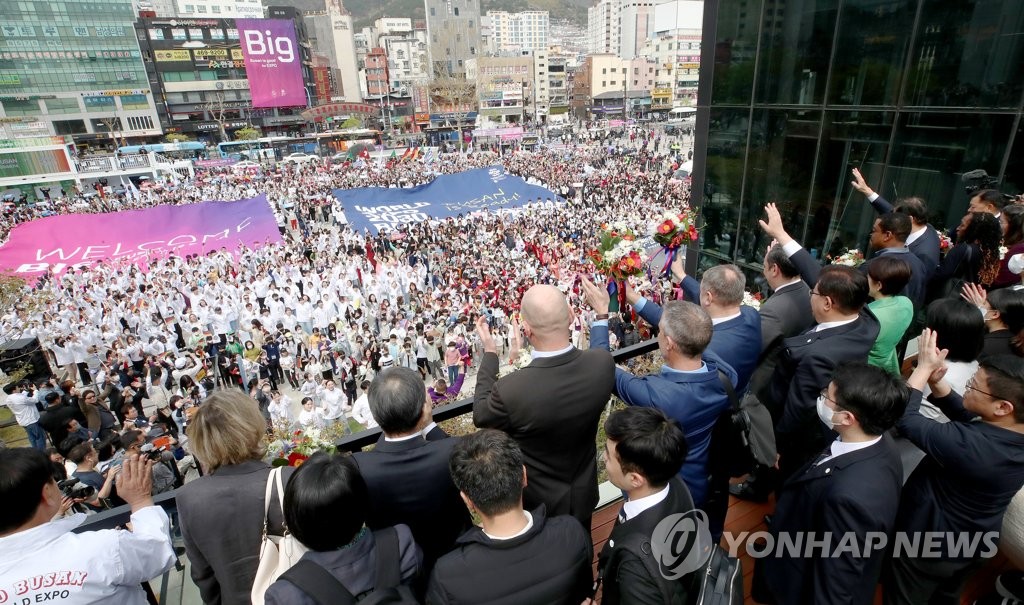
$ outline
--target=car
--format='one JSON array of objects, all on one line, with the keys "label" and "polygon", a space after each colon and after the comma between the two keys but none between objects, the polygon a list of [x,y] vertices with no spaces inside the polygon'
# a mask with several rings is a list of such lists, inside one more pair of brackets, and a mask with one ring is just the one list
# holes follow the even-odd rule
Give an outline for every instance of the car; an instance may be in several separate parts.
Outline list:
[{"label": "car", "polygon": [[308,162],[319,161],[318,157],[314,155],[297,152],[284,157],[281,161],[283,163],[303,164]]},{"label": "car", "polygon": [[231,170],[260,170],[260,164],[248,160],[244,160],[238,162],[231,165]]},{"label": "car", "polygon": [[340,152],[331,156],[330,160],[332,164],[342,164],[351,160],[352,156],[347,152]]}]

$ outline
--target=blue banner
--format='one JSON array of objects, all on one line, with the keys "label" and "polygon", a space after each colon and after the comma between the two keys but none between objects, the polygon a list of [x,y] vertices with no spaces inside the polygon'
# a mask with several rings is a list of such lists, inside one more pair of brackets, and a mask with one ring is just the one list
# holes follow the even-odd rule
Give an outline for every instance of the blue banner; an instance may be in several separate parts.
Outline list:
[{"label": "blue banner", "polygon": [[334,190],[334,196],[343,204],[350,227],[356,230],[370,229],[373,234],[382,229],[393,229],[400,225],[424,221],[430,218],[447,218],[482,210],[497,211],[523,207],[527,204],[559,200],[556,194],[544,187],[529,184],[522,178],[508,174],[500,165],[448,175],[440,175],[429,183],[412,188],[392,188],[374,187]]}]

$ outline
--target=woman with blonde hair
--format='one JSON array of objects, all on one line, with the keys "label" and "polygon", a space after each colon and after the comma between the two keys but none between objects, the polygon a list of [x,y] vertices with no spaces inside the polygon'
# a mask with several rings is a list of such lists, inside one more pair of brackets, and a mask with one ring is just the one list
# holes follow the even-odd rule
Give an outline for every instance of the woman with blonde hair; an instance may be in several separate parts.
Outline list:
[{"label": "woman with blonde hair", "polygon": [[[186,428],[192,453],[202,466],[205,476],[187,484],[178,492],[177,501],[186,552],[191,562],[191,575],[205,604],[247,604],[258,567],[264,516],[264,498],[267,479],[272,468],[264,461],[266,422],[256,402],[237,390],[217,391],[205,400]],[[280,494],[273,493],[269,505],[269,534],[283,535]],[[286,483],[293,468],[284,468],[282,478]]]}]

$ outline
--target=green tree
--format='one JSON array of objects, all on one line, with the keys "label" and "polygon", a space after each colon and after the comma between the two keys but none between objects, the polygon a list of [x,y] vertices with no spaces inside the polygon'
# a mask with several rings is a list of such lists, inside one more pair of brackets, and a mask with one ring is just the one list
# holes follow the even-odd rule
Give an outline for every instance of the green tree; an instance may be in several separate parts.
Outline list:
[{"label": "green tree", "polygon": [[166,143],[173,143],[190,142],[194,140],[193,138],[186,134],[182,133],[171,133],[164,136]]},{"label": "green tree", "polygon": [[362,127],[362,121],[359,117],[352,116],[345,120],[340,126],[341,129],[360,128]]},{"label": "green tree", "polygon": [[237,130],[234,134],[235,140],[239,140],[243,141],[250,140],[254,140],[260,137],[260,130],[251,126],[247,126]]}]

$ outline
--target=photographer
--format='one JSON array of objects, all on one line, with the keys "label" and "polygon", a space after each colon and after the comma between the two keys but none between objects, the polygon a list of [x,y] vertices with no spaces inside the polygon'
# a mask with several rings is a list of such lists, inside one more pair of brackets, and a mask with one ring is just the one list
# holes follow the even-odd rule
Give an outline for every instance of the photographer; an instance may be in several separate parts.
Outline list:
[{"label": "photographer", "polygon": [[38,407],[39,401],[35,394],[33,386],[29,381],[22,381],[16,385],[6,385],[3,389],[7,396],[3,404],[10,408],[18,424],[25,429],[32,447],[41,451],[47,447],[47,437],[45,431],[38,423],[40,416]]},{"label": "photographer", "polygon": [[116,477],[121,470],[121,466],[108,467],[103,474],[96,470],[99,460],[99,454],[91,442],[84,442],[71,449],[67,456],[69,460],[77,465],[76,470],[72,473],[71,477],[78,479],[83,485],[88,486],[94,490],[89,494],[83,494],[84,501],[94,510],[102,510],[103,506],[102,500],[108,498],[112,491]]},{"label": "photographer", "polygon": [[85,520],[84,515],[77,514],[65,519],[50,521],[60,512],[64,498],[51,474],[51,465],[45,454],[25,447],[0,451],[0,499],[5,503],[0,512],[0,593],[19,596],[18,602],[41,602],[56,592],[64,604],[109,602],[127,605],[144,605],[147,601],[140,583],[160,575],[175,563],[170,539],[168,518],[165,512],[154,505],[151,496],[150,462],[137,458],[125,460],[119,481],[119,491],[131,508],[132,531],[106,530],[75,534],[71,532]]}]

